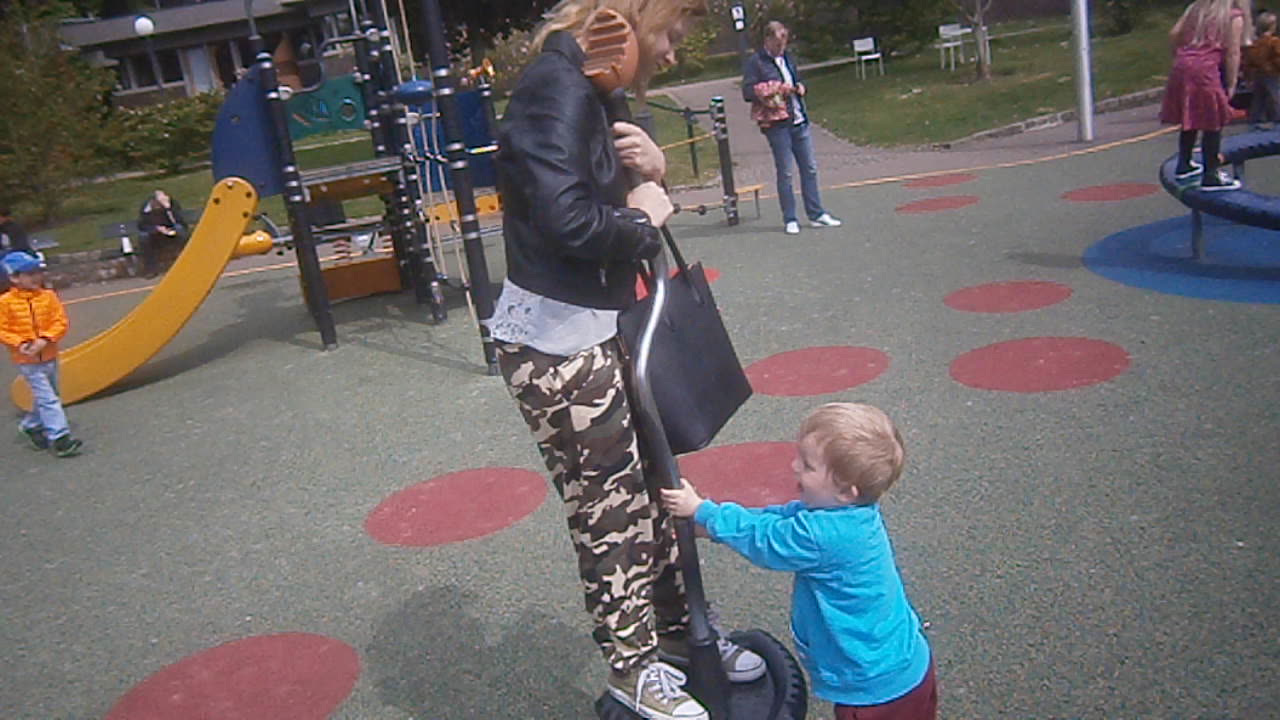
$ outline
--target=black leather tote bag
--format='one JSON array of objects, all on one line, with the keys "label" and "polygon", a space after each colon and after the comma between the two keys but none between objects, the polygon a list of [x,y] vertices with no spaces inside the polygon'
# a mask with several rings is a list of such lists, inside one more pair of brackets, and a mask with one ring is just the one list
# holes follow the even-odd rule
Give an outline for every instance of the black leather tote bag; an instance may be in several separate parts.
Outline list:
[{"label": "black leather tote bag", "polygon": [[[725,328],[701,264],[687,265],[665,226],[662,232],[677,264],[677,273],[669,280],[667,302],[653,342],[650,374],[660,418],[673,453],[678,455],[706,447],[739,407],[751,396],[752,390]],[[619,315],[620,335],[629,355],[637,345],[653,297],[652,293]]]}]

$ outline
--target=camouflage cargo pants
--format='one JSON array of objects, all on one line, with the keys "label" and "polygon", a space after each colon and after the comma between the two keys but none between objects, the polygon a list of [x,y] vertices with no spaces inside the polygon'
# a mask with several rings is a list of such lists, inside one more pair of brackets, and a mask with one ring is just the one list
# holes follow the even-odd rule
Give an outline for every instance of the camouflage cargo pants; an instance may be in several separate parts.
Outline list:
[{"label": "camouflage cargo pants", "polygon": [[643,472],[624,379],[620,345],[614,339],[568,357],[549,355],[523,345],[499,343],[499,363],[506,382],[535,438],[552,479],[563,498],[570,536],[577,554],[586,607],[595,622],[594,636],[611,668],[624,673],[655,650],[658,634],[683,629],[686,621],[686,602],[677,562],[678,555],[671,519],[651,497]]}]

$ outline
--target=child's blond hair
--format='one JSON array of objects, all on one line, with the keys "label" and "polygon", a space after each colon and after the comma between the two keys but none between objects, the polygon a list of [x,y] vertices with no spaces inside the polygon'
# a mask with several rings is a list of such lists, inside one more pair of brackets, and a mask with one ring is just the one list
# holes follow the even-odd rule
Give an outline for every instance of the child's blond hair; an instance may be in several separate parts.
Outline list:
[{"label": "child's blond hair", "polygon": [[801,440],[812,438],[820,450],[824,464],[832,474],[834,483],[842,490],[856,489],[858,505],[875,503],[901,475],[905,462],[905,447],[898,429],[884,412],[870,405],[838,402],[825,404],[812,411],[802,422],[799,434]]},{"label": "child's blond hair", "polygon": [[1250,43],[1254,35],[1250,0],[1196,0],[1186,8],[1180,21],[1182,26],[1178,45],[1195,46],[1210,44],[1215,42],[1225,44],[1230,34],[1231,12],[1235,8],[1243,11],[1243,29],[1241,41],[1242,46]]},{"label": "child's blond hair", "polygon": [[1257,19],[1256,28],[1260,33],[1272,33],[1276,30],[1277,20],[1277,16],[1274,12],[1268,11],[1264,11],[1258,15]]}]

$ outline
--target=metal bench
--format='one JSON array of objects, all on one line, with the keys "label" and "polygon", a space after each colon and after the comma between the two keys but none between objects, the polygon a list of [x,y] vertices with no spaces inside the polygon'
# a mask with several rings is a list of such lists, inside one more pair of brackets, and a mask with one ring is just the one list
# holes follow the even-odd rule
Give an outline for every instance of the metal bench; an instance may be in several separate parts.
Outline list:
[{"label": "metal bench", "polygon": [[110,222],[100,225],[100,239],[107,240],[113,239],[118,241],[120,254],[126,256],[132,255],[137,248],[138,231],[135,220]]}]

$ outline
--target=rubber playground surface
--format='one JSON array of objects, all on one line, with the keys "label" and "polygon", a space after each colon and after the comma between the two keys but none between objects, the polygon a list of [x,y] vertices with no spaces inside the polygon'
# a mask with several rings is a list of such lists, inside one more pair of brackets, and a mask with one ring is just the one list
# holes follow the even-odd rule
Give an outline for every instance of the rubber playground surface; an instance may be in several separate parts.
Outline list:
[{"label": "rubber playground surface", "polygon": [[[1209,221],[1206,261],[1190,264],[1187,212],[1154,181],[1174,139],[1161,134],[1091,152],[1039,152],[1055,158],[1005,167],[919,167],[920,156],[880,174],[914,178],[866,184],[852,174],[823,176],[825,203],[846,225],[783,236],[776,200],[765,198],[760,220],[748,202],[736,229],[714,214],[676,217],[672,228],[687,257],[702,261],[756,393],[709,448],[682,461],[682,470],[713,497],[763,503],[793,496],[789,441],[803,413],[820,402],[849,399],[881,405],[902,427],[909,467],[883,506],[910,598],[929,628],[945,718],[1267,718],[1280,706],[1280,534],[1280,235]],[[452,292],[449,321],[435,326],[406,293],[337,304],[339,349],[322,353],[292,268],[271,269],[257,259],[238,261],[175,340],[119,387],[68,410],[87,453],[67,461],[25,449],[16,434],[0,438],[0,536],[3,549],[0,718],[146,720],[244,719],[441,720],[512,718],[588,720],[605,678],[585,615],[563,517],[529,435],[500,379],[487,376],[462,295]],[[721,547],[702,545],[707,592],[731,628],[761,627],[787,642],[790,577],[753,568]],[[110,326],[146,295],[125,282],[64,292],[73,328],[68,346]],[[1250,187],[1280,194],[1274,159],[1249,163]],[[492,277],[503,277],[500,242],[488,239]],[[830,718],[830,705],[813,702],[809,717]]]}]

